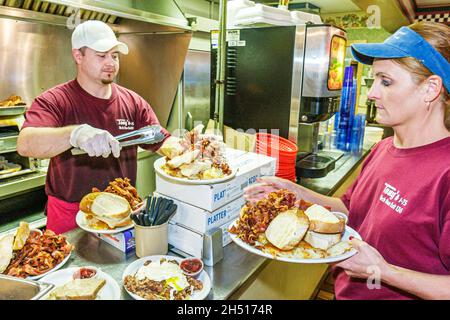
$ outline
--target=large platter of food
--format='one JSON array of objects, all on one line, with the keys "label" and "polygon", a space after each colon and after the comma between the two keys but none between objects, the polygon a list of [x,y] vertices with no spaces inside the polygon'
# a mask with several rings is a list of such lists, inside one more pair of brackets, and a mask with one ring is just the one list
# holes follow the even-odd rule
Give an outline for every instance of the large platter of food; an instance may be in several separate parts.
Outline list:
[{"label": "large platter of food", "polygon": [[88,266],[89,267],[76,267],[66,268],[47,275],[38,281],[54,284],[55,288],[44,297],[43,300],[120,300],[121,296],[121,290],[118,284],[111,276],[97,268]]},{"label": "large platter of food", "polygon": [[30,230],[28,223],[22,221],[19,227],[15,233],[7,234],[0,239],[0,273],[12,276],[34,280],[38,279],[62,267],[68,260],[74,247],[66,239],[65,235],[58,235],[48,229],[43,232],[39,230]]},{"label": "large platter of food", "polygon": [[179,265],[184,259],[177,257],[160,255],[144,257],[131,263],[125,270],[122,277],[123,283],[126,290],[134,299],[141,300],[202,300],[207,296],[211,288],[211,282],[207,273],[203,270],[199,275],[195,277],[185,274]]},{"label": "large platter of food", "polygon": [[350,236],[361,239],[360,235],[350,227],[346,225],[346,216],[342,213],[331,212],[327,208],[301,200],[297,201],[295,194],[286,190],[280,190],[269,193],[267,197],[255,203],[248,203],[241,209],[240,216],[230,225],[229,230],[232,239],[237,245],[250,252],[267,258],[294,263],[331,263],[344,260],[356,254],[349,241]]},{"label": "large platter of food", "polygon": [[159,151],[165,156],[154,161],[154,167],[156,172],[167,179],[178,183],[193,184],[212,184],[226,181],[234,177],[236,173],[236,169],[231,168],[227,162],[225,156],[225,145],[220,136],[209,134],[202,134],[203,126],[199,125],[189,132],[187,132],[182,138],[172,136],[168,138]]}]

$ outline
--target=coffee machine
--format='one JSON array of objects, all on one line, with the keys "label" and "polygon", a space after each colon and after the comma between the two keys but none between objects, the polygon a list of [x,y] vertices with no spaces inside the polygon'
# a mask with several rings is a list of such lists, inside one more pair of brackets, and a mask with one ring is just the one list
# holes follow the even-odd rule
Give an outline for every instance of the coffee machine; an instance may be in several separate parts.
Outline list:
[{"label": "coffee machine", "polygon": [[[278,130],[280,136],[295,142],[299,148],[297,167],[297,176],[319,177],[324,175],[333,168],[335,159],[326,159],[317,155],[318,129],[320,122],[328,120],[339,108],[342,85],[346,44],[346,33],[343,29],[327,24],[305,24],[303,25],[250,28],[227,30],[225,78],[224,124],[234,129],[241,129],[245,131]],[[212,31],[211,36],[211,94],[211,118],[213,118],[215,97],[214,82],[216,75],[216,65],[218,41],[217,32]],[[308,168],[312,170],[308,174]]]}]

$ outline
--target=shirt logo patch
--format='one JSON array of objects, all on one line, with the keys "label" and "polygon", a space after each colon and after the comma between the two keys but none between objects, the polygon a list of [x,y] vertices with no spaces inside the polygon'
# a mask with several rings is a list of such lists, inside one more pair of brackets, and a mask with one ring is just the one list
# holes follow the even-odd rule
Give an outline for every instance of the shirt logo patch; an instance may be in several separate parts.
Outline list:
[{"label": "shirt logo patch", "polygon": [[385,183],[385,187],[382,194],[380,196],[379,200],[397,213],[401,214],[407,205],[408,201],[407,199],[401,196],[400,190],[398,190],[393,186],[387,183]]},{"label": "shirt logo patch", "polygon": [[130,121],[126,119],[116,119],[117,124],[119,129],[122,130],[134,130],[134,125],[135,125],[133,121]]}]

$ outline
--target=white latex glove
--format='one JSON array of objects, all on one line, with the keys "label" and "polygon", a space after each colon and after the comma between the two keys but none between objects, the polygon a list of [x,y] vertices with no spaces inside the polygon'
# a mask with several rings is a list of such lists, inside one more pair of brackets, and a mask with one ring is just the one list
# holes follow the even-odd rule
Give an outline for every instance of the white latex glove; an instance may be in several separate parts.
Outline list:
[{"label": "white latex glove", "polygon": [[74,129],[71,134],[70,139],[70,144],[74,147],[79,148],[83,150],[88,153],[90,157],[97,156],[95,157],[102,156],[106,158],[112,153],[117,159],[120,155],[120,150],[121,148],[118,140],[113,137],[108,131],[96,128],[93,127],[87,124],[83,124]]}]

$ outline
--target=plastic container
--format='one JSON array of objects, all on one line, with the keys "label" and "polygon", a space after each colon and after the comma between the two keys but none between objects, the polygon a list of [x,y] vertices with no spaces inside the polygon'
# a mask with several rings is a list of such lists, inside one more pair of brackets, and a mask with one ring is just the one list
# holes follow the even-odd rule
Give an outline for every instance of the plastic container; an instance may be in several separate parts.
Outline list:
[{"label": "plastic container", "polygon": [[310,22],[316,24],[322,24],[321,16],[301,11],[291,11],[290,13],[291,17],[291,21],[295,24],[305,24],[306,22]]},{"label": "plastic container", "polygon": [[247,0],[232,0],[227,2],[227,28],[231,28],[235,27],[235,23],[236,17],[238,13],[241,9],[255,6],[255,2]]},{"label": "plastic container", "polygon": [[193,257],[189,258],[186,258],[181,261],[179,265],[184,274],[188,275],[192,277],[197,278],[200,274],[204,267],[203,261],[198,258]]},{"label": "plastic container", "polygon": [[253,19],[263,21],[269,21],[274,22],[278,21],[282,23],[286,23],[291,24],[291,16],[289,11],[265,5],[259,4],[255,4],[257,5],[240,9],[236,17],[236,23],[243,21],[248,21]]}]

